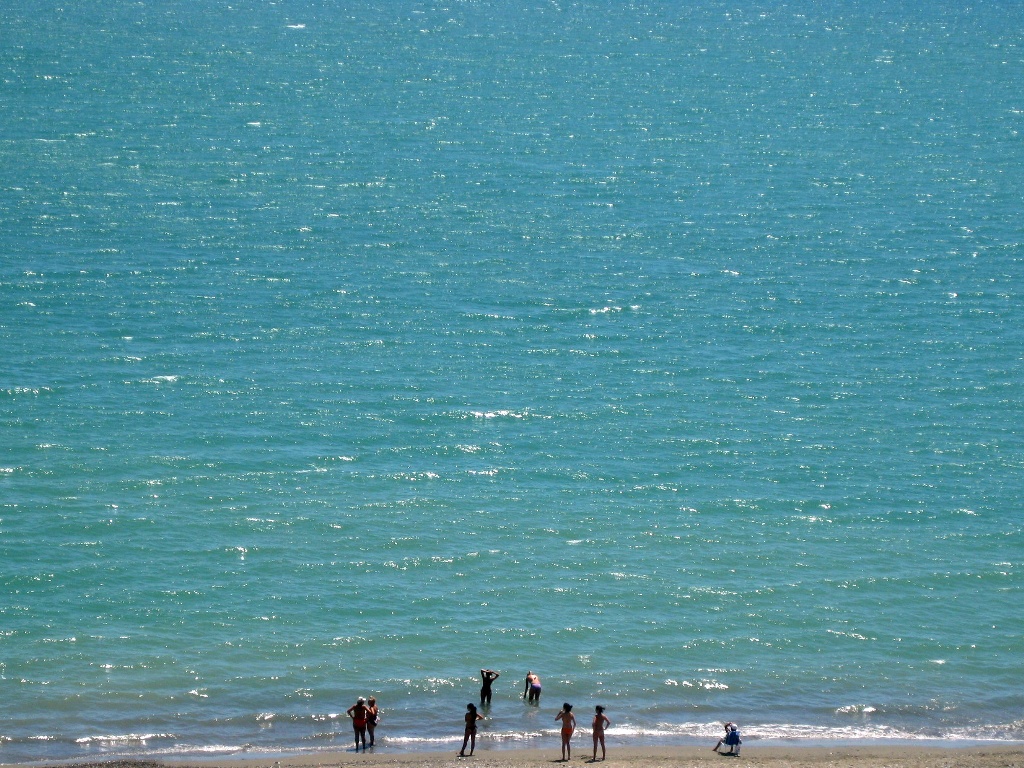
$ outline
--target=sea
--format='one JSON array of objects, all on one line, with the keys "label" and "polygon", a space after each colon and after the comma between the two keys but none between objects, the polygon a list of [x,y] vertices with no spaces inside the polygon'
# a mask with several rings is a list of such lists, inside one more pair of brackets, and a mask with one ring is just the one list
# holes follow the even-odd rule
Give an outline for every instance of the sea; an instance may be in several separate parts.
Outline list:
[{"label": "sea", "polygon": [[[375,751],[455,751],[484,667],[499,671],[477,749],[557,746],[555,713],[572,702],[586,736],[595,705],[607,707],[610,745],[712,745],[726,720],[738,722],[746,745],[1024,743],[1024,5],[1005,0],[121,0],[17,0],[0,13],[0,763],[125,757],[261,757],[353,750],[349,706],[372,694],[383,711]],[[539,706],[521,699],[529,671],[543,680]]]}]

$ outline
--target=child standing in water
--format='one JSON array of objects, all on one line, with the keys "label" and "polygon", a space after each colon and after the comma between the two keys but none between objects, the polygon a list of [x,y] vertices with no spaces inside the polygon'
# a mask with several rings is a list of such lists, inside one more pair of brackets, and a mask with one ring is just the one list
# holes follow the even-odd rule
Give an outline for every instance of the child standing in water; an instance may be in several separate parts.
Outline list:
[{"label": "child standing in water", "polygon": [[564,702],[562,710],[555,717],[555,721],[561,721],[561,738],[562,760],[563,762],[571,759],[571,748],[570,741],[575,729],[576,723],[575,717],[572,713],[572,705]]},{"label": "child standing in water", "polygon": [[593,731],[593,753],[592,762],[597,761],[597,752],[598,744],[600,744],[602,754],[601,759],[606,759],[605,738],[605,729],[610,726],[610,719],[604,714],[604,707],[599,705],[595,707],[595,716],[592,723]]}]

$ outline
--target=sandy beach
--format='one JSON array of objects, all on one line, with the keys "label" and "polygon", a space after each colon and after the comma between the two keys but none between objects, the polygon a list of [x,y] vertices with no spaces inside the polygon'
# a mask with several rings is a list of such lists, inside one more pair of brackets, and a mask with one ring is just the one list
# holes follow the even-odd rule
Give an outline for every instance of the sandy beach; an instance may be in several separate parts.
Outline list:
[{"label": "sandy beach", "polygon": [[[741,757],[728,757],[712,753],[710,748],[684,747],[633,747],[610,750],[605,764],[611,768],[704,768],[745,764],[785,768],[1024,768],[1024,748],[1018,745],[953,747],[946,748],[888,745],[859,747],[744,747]],[[560,762],[558,744],[546,749],[479,751],[472,757],[460,758],[453,752],[431,752],[392,754],[382,751],[375,753],[334,752],[285,758],[239,759],[137,761],[118,759],[99,762],[73,763],[79,768],[346,768],[359,765],[403,768],[548,768]],[[589,744],[581,740],[570,763],[586,764],[590,762]]]}]

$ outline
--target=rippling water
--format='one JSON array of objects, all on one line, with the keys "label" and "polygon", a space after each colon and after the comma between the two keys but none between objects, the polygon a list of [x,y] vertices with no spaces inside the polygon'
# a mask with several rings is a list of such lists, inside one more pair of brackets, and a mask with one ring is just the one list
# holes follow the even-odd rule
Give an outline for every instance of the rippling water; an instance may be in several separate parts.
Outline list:
[{"label": "rippling water", "polygon": [[[666,3],[122,3],[103,1],[80,9],[34,1],[4,14],[0,144],[0,534],[0,762],[150,753],[284,752],[348,747],[346,709],[358,695],[376,694],[385,710],[379,743],[393,749],[450,748],[484,665],[503,672],[481,737],[484,749],[547,740],[560,702],[608,706],[614,742],[702,743],[716,737],[721,719],[739,720],[747,741],[1024,739],[1021,691],[1022,371],[1022,12],[1014,5]],[[544,679],[543,707],[528,708],[518,699],[527,669]]]}]

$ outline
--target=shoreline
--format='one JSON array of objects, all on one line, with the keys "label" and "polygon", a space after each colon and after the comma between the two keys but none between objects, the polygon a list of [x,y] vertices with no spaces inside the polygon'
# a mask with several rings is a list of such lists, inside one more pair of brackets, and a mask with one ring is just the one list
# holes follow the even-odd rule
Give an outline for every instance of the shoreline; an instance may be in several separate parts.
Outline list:
[{"label": "shoreline", "polygon": [[[757,746],[744,746],[740,757],[715,754],[710,747],[682,746],[643,746],[609,747],[607,760],[597,762],[621,768],[702,768],[750,763],[778,768],[958,768],[1024,768],[1024,745],[1012,744],[928,746],[908,744],[853,746]],[[548,768],[561,763],[559,745],[555,743],[544,748],[502,749],[478,748],[474,756],[458,757],[457,750],[408,752],[371,752],[333,751],[283,757],[139,758],[116,757],[56,762],[4,763],[0,765],[71,766],[78,768],[338,768],[362,764],[400,768]],[[581,737],[567,766],[591,764],[591,741]]]}]

